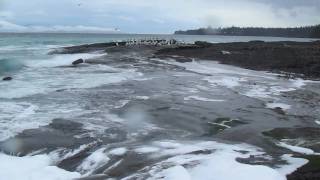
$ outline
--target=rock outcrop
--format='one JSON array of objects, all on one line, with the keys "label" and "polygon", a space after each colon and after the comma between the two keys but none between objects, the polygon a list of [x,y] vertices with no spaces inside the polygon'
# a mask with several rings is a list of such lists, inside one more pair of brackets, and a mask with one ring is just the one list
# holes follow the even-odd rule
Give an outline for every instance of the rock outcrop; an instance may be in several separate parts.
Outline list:
[{"label": "rock outcrop", "polygon": [[14,78],[7,76],[9,77],[5,77],[1,80],[6,81],[10,81]]},{"label": "rock outcrop", "polygon": [[72,64],[75,65],[81,64],[85,62],[83,59],[79,59],[74,61],[73,60]]}]

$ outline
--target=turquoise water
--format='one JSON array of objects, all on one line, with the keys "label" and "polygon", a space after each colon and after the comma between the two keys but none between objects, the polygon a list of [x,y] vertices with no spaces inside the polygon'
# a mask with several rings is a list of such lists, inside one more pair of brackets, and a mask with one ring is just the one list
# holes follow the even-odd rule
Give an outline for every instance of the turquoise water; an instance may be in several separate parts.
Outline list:
[{"label": "turquoise water", "polygon": [[41,60],[51,58],[47,54],[50,49],[65,46],[77,45],[82,44],[104,42],[128,40],[128,39],[151,38],[155,37],[169,39],[174,38],[178,40],[190,43],[199,40],[213,42],[224,42],[247,41],[253,40],[276,41],[284,41],[288,40],[297,41],[310,41],[314,39],[290,38],[266,37],[253,37],[215,36],[198,36],[176,35],[137,35],[115,34],[20,34],[10,33],[8,34],[0,34],[0,75],[11,75],[24,67],[25,61],[32,60]]}]

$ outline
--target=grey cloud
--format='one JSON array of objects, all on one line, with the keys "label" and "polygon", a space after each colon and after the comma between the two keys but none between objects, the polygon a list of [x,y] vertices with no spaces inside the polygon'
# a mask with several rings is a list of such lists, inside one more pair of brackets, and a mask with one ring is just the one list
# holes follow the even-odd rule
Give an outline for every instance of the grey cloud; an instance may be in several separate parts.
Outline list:
[{"label": "grey cloud", "polygon": [[5,20],[12,23],[26,27],[33,26],[52,27],[60,25],[66,27],[72,27],[81,26],[119,28],[124,31],[129,32],[142,32],[146,33],[155,32],[159,33],[164,32],[170,32],[177,29],[184,29],[200,27],[210,25],[214,27],[235,25],[238,26],[298,26],[315,24],[320,23],[320,0],[160,0],[125,0],[65,0],[61,1],[53,0],[0,0],[0,20]]},{"label": "grey cloud", "polygon": [[320,9],[320,0],[250,0],[250,1],[263,3],[266,4],[273,6],[275,8],[285,8],[302,7],[311,7],[315,8]]}]

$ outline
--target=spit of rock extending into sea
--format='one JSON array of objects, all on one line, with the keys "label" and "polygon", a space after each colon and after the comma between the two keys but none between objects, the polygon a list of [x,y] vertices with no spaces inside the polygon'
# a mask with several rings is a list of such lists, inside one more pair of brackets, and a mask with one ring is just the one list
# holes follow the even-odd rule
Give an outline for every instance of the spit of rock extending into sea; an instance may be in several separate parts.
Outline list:
[{"label": "spit of rock extending into sea", "polygon": [[213,60],[225,64],[238,66],[249,69],[267,71],[282,74],[287,78],[294,78],[299,77],[309,79],[320,79],[320,41],[306,42],[294,42],[290,41],[276,42],[252,41],[248,42],[220,43],[212,43],[200,41],[197,41],[193,44],[184,43],[173,39],[170,40],[154,38],[156,39],[140,40],[131,40],[119,42],[103,43],[91,44],[68,47],[51,51],[50,54],[62,54],[85,53],[98,51],[102,51],[117,49],[117,47],[144,46],[155,50],[155,57],[177,56],[181,56],[180,61],[189,62],[193,59]]}]

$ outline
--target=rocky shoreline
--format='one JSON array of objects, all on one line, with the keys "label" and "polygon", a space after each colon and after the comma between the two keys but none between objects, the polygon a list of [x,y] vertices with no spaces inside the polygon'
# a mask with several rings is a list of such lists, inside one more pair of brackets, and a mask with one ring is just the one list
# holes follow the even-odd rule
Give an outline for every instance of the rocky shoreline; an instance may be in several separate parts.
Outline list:
[{"label": "rocky shoreline", "polygon": [[[199,59],[214,60],[224,64],[234,65],[248,69],[274,72],[275,73],[282,74],[284,78],[299,78],[316,80],[320,80],[320,41],[310,42],[274,42],[252,41],[253,42],[225,43],[220,43],[216,44],[204,42],[197,42],[193,45],[181,46],[179,47],[162,49],[157,52],[157,57],[170,56],[180,56]],[[319,156],[315,155],[297,155],[295,156],[307,159],[309,162],[305,165],[301,167],[293,173],[287,176],[287,180],[315,180],[320,179],[320,175]],[[305,139],[320,132],[318,128],[311,132],[306,129],[307,135],[296,137]],[[320,149],[316,147],[310,147],[317,151]],[[300,129],[293,129],[294,132]]]},{"label": "rocky shoreline", "polygon": [[195,42],[195,44],[170,48],[162,49],[156,53],[159,56],[170,56],[175,55],[193,58],[211,60],[219,61],[220,63],[238,66],[247,69],[267,71],[284,74],[287,78],[300,77],[307,79],[320,79],[320,41],[308,42],[275,42],[253,41],[249,42],[219,43],[215,44],[206,42]]},{"label": "rocky shoreline", "polygon": [[[190,62],[194,59],[201,59],[218,61],[223,64],[233,65],[248,69],[266,71],[282,74],[284,78],[300,78],[318,80],[320,77],[320,41],[308,42],[274,42],[252,41],[251,42],[219,43],[215,44],[206,42],[195,42],[194,44],[168,43],[164,44],[148,42],[148,43],[123,42],[119,43],[105,43],[85,45],[69,47],[52,51],[50,54],[62,54],[85,53],[100,51],[110,52],[109,56],[117,56],[120,54],[131,52],[144,54],[153,58],[169,59],[173,59],[179,62]],[[290,139],[292,140],[301,138],[308,141],[311,137],[313,141],[317,141],[317,135],[319,128],[304,128],[293,127],[295,128],[274,129],[263,134],[266,138],[270,137],[274,140],[280,141],[283,139]],[[303,166],[293,173],[287,176],[288,180],[314,180],[320,178],[319,157],[314,155],[309,155],[293,154],[297,157],[308,159],[309,163]],[[319,151],[319,145],[312,146],[308,145],[301,145],[304,147],[309,148],[317,152]],[[93,64],[101,63],[98,59],[91,59],[84,62]],[[73,63],[75,64],[81,60],[77,60]],[[302,134],[296,133],[301,132]]]},{"label": "rocky shoreline", "polygon": [[295,42],[291,41],[275,42],[254,41],[246,42],[220,43],[213,43],[198,41],[193,44],[188,44],[180,43],[175,40],[147,40],[141,41],[136,40],[132,41],[129,41],[91,44],[67,47],[60,49],[53,50],[48,54],[65,54],[86,53],[98,51],[108,51],[117,49],[129,48],[143,46],[147,46],[153,50],[155,55],[154,57],[168,57],[172,56],[179,57],[180,62],[189,62],[193,59],[201,59],[218,61],[223,64],[233,65],[248,69],[263,71],[267,71],[275,73],[283,74],[285,78],[293,78],[297,77],[307,79],[320,79],[320,41],[306,42]]}]

